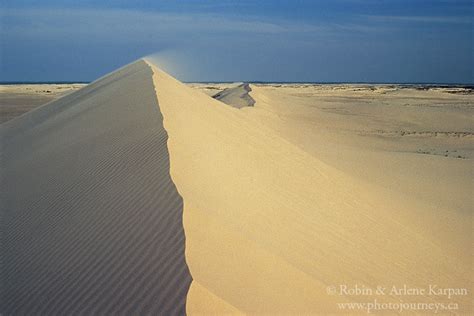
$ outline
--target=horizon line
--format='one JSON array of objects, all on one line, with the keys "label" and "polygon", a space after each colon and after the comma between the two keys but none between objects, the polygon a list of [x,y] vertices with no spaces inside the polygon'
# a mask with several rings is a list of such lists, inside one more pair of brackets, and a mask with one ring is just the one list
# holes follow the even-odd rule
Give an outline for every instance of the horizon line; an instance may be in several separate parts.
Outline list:
[{"label": "horizon line", "polygon": [[[247,81],[237,80],[235,81],[227,80],[225,81],[181,81],[182,83],[189,84],[222,84],[239,83],[262,84],[320,84],[324,85],[339,84],[358,84],[389,85],[426,85],[449,86],[453,86],[474,87],[474,82],[459,82],[455,83],[445,82],[408,82],[396,81],[392,82],[388,81],[263,81],[259,80],[251,81],[253,80]],[[73,81],[67,80],[69,81],[0,81],[0,85],[40,84],[89,84],[95,81]]]}]

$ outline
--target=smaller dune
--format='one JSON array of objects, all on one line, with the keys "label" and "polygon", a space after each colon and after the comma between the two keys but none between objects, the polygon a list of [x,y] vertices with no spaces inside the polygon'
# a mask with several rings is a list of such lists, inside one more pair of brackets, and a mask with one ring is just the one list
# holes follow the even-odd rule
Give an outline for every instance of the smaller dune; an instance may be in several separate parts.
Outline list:
[{"label": "smaller dune", "polygon": [[252,91],[248,83],[244,83],[236,87],[226,89],[220,92],[213,96],[213,98],[218,100],[226,104],[236,108],[242,108],[252,106],[254,106],[255,100],[248,94]]}]

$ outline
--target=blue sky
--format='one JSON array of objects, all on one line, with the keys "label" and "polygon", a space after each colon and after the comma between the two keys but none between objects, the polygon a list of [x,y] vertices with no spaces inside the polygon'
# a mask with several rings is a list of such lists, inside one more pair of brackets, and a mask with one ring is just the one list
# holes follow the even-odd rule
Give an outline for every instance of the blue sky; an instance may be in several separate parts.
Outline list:
[{"label": "blue sky", "polygon": [[74,0],[0,0],[0,60],[1,64],[0,81],[89,81],[143,56],[151,55],[162,68],[184,81],[267,81],[402,82],[473,83],[474,51],[473,20],[473,5],[471,0],[284,0],[264,1],[234,0],[140,0],[132,1],[120,0],[84,1]]}]

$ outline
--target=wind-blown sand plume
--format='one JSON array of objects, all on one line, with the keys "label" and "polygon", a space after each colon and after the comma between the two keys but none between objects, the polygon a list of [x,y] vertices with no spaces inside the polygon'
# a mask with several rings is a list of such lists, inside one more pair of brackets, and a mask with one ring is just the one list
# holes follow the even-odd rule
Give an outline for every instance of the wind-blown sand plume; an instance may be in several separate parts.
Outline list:
[{"label": "wind-blown sand plume", "polygon": [[98,314],[184,314],[185,300],[191,279],[184,257],[184,234],[182,224],[182,200],[170,178],[167,138],[152,81],[152,72],[145,62],[138,61],[115,72],[76,92],[2,125],[2,196],[3,206],[1,214],[1,314],[57,315]]},{"label": "wind-blown sand plume", "polygon": [[[156,90],[166,129],[169,134],[168,145],[170,153],[172,178],[184,200],[184,223],[186,235],[186,259],[194,280],[188,296],[187,313],[208,313],[239,311],[252,314],[288,314],[337,312],[336,302],[369,300],[374,297],[332,296],[327,293],[328,286],[363,284],[374,288],[378,285],[425,287],[433,283],[444,287],[471,288],[470,235],[466,236],[471,217],[468,213],[452,212],[441,207],[430,214],[431,207],[392,191],[376,187],[338,170],[298,147],[252,117],[252,111],[232,108],[184,85],[152,66]],[[421,296],[424,302],[448,302],[447,297]],[[395,294],[377,298],[379,302],[401,302]],[[458,300],[464,311],[470,307],[470,297],[464,296]],[[420,297],[404,297],[404,302],[420,302]]]}]

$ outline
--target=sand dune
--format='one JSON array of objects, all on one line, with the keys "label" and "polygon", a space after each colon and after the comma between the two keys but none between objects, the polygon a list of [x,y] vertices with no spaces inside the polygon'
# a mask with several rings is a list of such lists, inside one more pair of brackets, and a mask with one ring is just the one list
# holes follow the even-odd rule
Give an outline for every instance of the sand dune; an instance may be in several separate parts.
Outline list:
[{"label": "sand dune", "polygon": [[185,301],[191,278],[184,259],[184,235],[182,227],[182,200],[169,176],[169,158],[166,145],[167,139],[151,78],[151,70],[142,60],[113,73],[74,93],[6,123],[1,127],[3,200],[2,223],[2,295],[1,312],[6,315],[102,314],[130,313],[149,314],[183,314],[185,309]]},{"label": "sand dune", "polygon": [[[235,308],[244,313],[257,314],[337,313],[336,302],[370,300],[374,297],[336,297],[327,294],[327,286],[364,284],[371,287],[409,284],[423,288],[430,284],[441,284],[445,287],[470,287],[471,237],[470,233],[471,213],[441,207],[437,208],[382,187],[375,186],[329,165],[275,132],[264,119],[269,114],[256,115],[253,108],[237,109],[229,107],[181,84],[154,67],[155,86],[169,139],[172,178],[184,200],[184,222],[187,239],[186,257],[193,279],[188,299],[188,313],[213,311],[217,301],[227,303],[222,312]],[[422,297],[426,302],[447,302],[446,297]],[[469,298],[464,296],[457,301],[465,310],[470,308]],[[387,302],[400,302],[400,297],[386,295],[378,300]],[[403,297],[404,302],[416,302],[420,297]],[[254,108],[267,99],[261,93]],[[469,206],[470,198],[461,202]]]},{"label": "sand dune", "polygon": [[212,96],[216,99],[224,103],[232,106],[238,108],[253,106],[255,102],[249,94],[251,90],[249,83],[244,83],[236,87],[226,89]]},{"label": "sand dune", "polygon": [[[177,314],[218,315],[225,314],[284,315],[367,314],[367,310],[340,310],[339,302],[415,302],[459,304],[459,313],[470,313],[472,296],[394,295],[377,296],[327,292],[340,286],[427,287],[434,284],[442,288],[472,288],[472,198],[465,193],[473,188],[465,169],[468,159],[451,159],[457,163],[440,161],[440,156],[416,154],[412,143],[402,145],[359,131],[388,130],[381,111],[360,107],[357,118],[346,120],[352,112],[344,105],[336,107],[303,98],[294,91],[283,95],[269,87],[243,85],[221,92],[217,100],[176,80],[147,61],[137,61],[76,92],[2,125],[2,165],[4,186],[2,220],[2,312],[6,314]],[[440,183],[456,187],[445,188],[447,197],[441,197],[435,183],[438,176],[444,177]],[[410,124],[415,132],[433,129]],[[460,113],[450,113],[451,117],[466,122]],[[386,118],[394,129],[404,125]],[[403,117],[398,108],[390,108],[391,114]],[[442,123],[446,130],[461,123]],[[434,173],[434,169],[447,167],[447,173]],[[407,117],[417,121],[413,108]],[[363,89],[357,93],[373,93]]]}]

